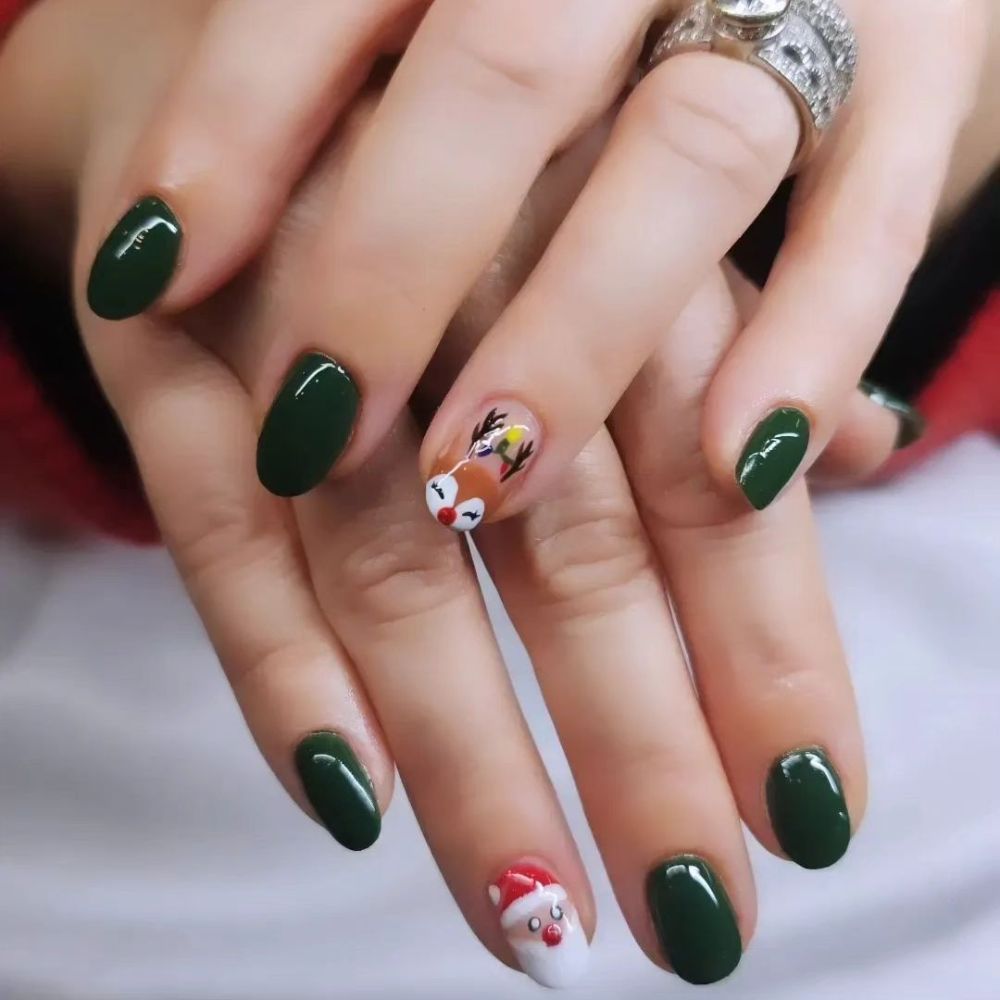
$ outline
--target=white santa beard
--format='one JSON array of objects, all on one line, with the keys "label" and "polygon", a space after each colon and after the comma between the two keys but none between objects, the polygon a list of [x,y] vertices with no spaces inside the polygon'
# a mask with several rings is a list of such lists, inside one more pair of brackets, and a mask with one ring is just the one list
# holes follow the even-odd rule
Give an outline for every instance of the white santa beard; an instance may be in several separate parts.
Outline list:
[{"label": "white santa beard", "polygon": [[577,981],[586,970],[589,958],[589,945],[585,934],[580,926],[574,926],[563,937],[559,944],[551,947],[539,939],[531,942],[512,942],[512,948],[522,970],[541,985],[554,988],[566,987]]}]

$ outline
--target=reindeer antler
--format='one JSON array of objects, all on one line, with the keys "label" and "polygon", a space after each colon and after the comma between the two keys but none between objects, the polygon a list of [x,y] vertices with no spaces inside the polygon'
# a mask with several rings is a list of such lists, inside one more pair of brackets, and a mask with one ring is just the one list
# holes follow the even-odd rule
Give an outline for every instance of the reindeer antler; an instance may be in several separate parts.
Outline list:
[{"label": "reindeer antler", "polygon": [[534,441],[530,441],[526,444],[519,445],[516,457],[505,469],[500,479],[501,483],[505,482],[514,475],[522,470],[534,453]]},{"label": "reindeer antler", "polygon": [[481,425],[476,425],[472,434],[470,445],[474,445],[484,438],[489,434],[503,426],[503,422],[507,417],[507,413],[498,413],[497,408],[492,408],[484,419]]}]

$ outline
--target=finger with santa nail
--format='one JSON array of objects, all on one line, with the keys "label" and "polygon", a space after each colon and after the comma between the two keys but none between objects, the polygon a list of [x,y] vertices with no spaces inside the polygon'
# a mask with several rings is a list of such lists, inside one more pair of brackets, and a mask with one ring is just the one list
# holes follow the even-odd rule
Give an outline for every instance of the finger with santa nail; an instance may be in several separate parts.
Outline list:
[{"label": "finger with santa nail", "polygon": [[[426,515],[416,464],[416,432],[408,425],[401,425],[377,455],[355,476],[325,483],[296,502],[296,514],[318,599],[355,664],[393,750],[399,773],[437,863],[470,924],[490,950],[546,986],[564,986],[584,974],[594,916],[590,890],[570,833],[512,691],[461,536],[445,536]],[[520,864],[527,848],[545,863]],[[495,886],[497,909],[484,889]]]},{"label": "finger with santa nail", "polygon": [[569,986],[581,978],[586,969],[589,956],[589,944],[574,903],[557,877],[545,865],[528,860],[519,862],[504,870],[488,888],[489,897],[496,909],[500,924],[513,953],[522,970],[538,983],[553,988]]}]

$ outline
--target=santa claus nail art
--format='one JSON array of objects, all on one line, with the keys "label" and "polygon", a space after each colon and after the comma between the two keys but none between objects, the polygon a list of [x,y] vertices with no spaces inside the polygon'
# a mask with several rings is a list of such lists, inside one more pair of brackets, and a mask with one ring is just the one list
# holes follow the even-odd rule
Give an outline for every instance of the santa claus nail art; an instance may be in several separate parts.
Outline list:
[{"label": "santa claus nail art", "polygon": [[501,402],[486,409],[467,435],[455,440],[438,458],[432,475],[425,487],[426,501],[431,514],[442,524],[456,531],[468,531],[478,526],[519,481],[537,453],[540,437],[537,420],[522,404]]},{"label": "santa claus nail art", "polygon": [[531,863],[521,863],[508,868],[489,888],[489,897],[498,910],[501,925],[517,960],[524,972],[541,985],[554,988],[566,987],[577,981],[586,970],[589,954],[589,944],[576,910],[564,889],[553,875],[541,866]]}]

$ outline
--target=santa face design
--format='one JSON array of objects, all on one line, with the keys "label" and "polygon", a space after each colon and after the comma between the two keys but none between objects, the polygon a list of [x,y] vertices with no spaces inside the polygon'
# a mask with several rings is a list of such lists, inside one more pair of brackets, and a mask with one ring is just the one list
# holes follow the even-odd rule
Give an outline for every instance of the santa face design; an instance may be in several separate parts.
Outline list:
[{"label": "santa face design", "polygon": [[469,436],[457,440],[439,456],[425,488],[425,498],[431,514],[442,524],[456,531],[468,531],[478,526],[490,510],[496,508],[512,488],[535,455],[540,437],[536,420],[524,406],[514,403],[501,403],[489,408],[474,425]]},{"label": "santa face design", "polygon": [[502,928],[522,970],[541,985],[554,988],[565,987],[577,981],[586,970],[589,956],[589,945],[576,910],[564,889],[548,871],[535,864],[524,863],[510,867],[489,888],[491,900],[498,909]]}]

